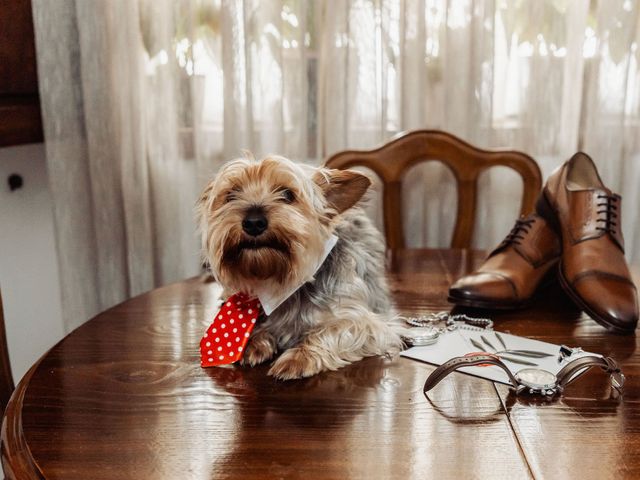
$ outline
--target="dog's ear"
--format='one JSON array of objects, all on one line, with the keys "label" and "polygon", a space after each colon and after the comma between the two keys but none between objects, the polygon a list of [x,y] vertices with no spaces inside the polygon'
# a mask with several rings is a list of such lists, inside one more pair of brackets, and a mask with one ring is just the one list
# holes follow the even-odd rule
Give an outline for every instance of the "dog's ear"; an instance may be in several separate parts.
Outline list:
[{"label": "dog's ear", "polygon": [[352,170],[320,169],[313,176],[314,182],[320,186],[329,204],[339,214],[352,207],[360,200],[371,184],[371,180],[367,176]]},{"label": "dog's ear", "polygon": [[205,220],[208,207],[210,202],[210,198],[213,190],[214,182],[210,181],[206,186],[201,194],[197,200],[195,204],[195,208],[196,218],[199,223]]}]

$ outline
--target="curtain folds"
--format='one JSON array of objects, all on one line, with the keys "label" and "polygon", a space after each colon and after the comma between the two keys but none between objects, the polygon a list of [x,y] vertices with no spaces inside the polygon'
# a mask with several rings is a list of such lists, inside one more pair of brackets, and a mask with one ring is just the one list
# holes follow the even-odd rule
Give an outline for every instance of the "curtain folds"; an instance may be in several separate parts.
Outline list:
[{"label": "curtain folds", "polygon": [[[371,149],[402,131],[426,128],[443,129],[481,147],[508,147],[526,151],[538,161],[545,176],[580,148],[593,156],[606,183],[624,196],[623,226],[629,260],[640,260],[640,227],[628,212],[640,202],[640,72],[638,68],[639,4],[638,0],[499,0],[56,0],[33,0],[42,106],[65,314],[68,329],[129,296],[198,273],[200,264],[191,208],[201,187],[223,162],[249,149],[258,157],[275,152],[303,162],[318,163],[339,149]],[[434,161],[416,167],[406,178],[404,202],[406,237],[410,246],[447,246],[452,233],[457,198],[451,173]],[[475,240],[476,247],[489,248],[504,236],[517,214],[521,186],[515,173],[498,168],[482,177]],[[375,196],[368,208],[373,218],[381,224],[380,205]]]}]

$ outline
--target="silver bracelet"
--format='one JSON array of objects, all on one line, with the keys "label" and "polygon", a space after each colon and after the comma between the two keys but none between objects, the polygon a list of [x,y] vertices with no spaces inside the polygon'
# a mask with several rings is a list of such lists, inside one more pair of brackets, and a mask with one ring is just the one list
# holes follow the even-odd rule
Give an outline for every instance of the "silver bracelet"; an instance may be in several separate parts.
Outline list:
[{"label": "silver bracelet", "polygon": [[[411,346],[427,346],[436,343],[441,335],[447,332],[458,330],[464,330],[481,331],[493,329],[493,320],[486,318],[477,318],[462,314],[451,315],[449,312],[443,311],[417,317],[398,317],[404,320],[407,324],[417,328],[410,330],[403,338],[406,345]],[[444,324],[438,327],[437,324]]]}]

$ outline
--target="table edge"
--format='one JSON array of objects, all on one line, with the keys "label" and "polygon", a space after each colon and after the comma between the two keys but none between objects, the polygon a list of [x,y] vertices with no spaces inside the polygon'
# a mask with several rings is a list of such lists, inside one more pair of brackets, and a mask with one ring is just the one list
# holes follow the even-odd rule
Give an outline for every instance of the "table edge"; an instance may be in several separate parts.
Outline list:
[{"label": "table edge", "polygon": [[40,364],[39,359],[24,376],[14,391],[7,405],[3,418],[0,439],[0,457],[6,480],[45,480],[44,475],[32,455],[24,436],[22,420],[22,414],[24,397],[31,378]]}]

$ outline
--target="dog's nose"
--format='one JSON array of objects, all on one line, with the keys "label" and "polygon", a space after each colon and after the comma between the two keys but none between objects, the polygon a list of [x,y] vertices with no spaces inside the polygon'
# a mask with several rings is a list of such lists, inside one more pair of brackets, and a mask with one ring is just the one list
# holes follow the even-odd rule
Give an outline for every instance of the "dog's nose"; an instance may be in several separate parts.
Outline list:
[{"label": "dog's nose", "polygon": [[243,220],[242,223],[243,230],[249,235],[254,236],[258,236],[266,230],[268,225],[268,221],[266,217],[262,211],[249,211]]}]

